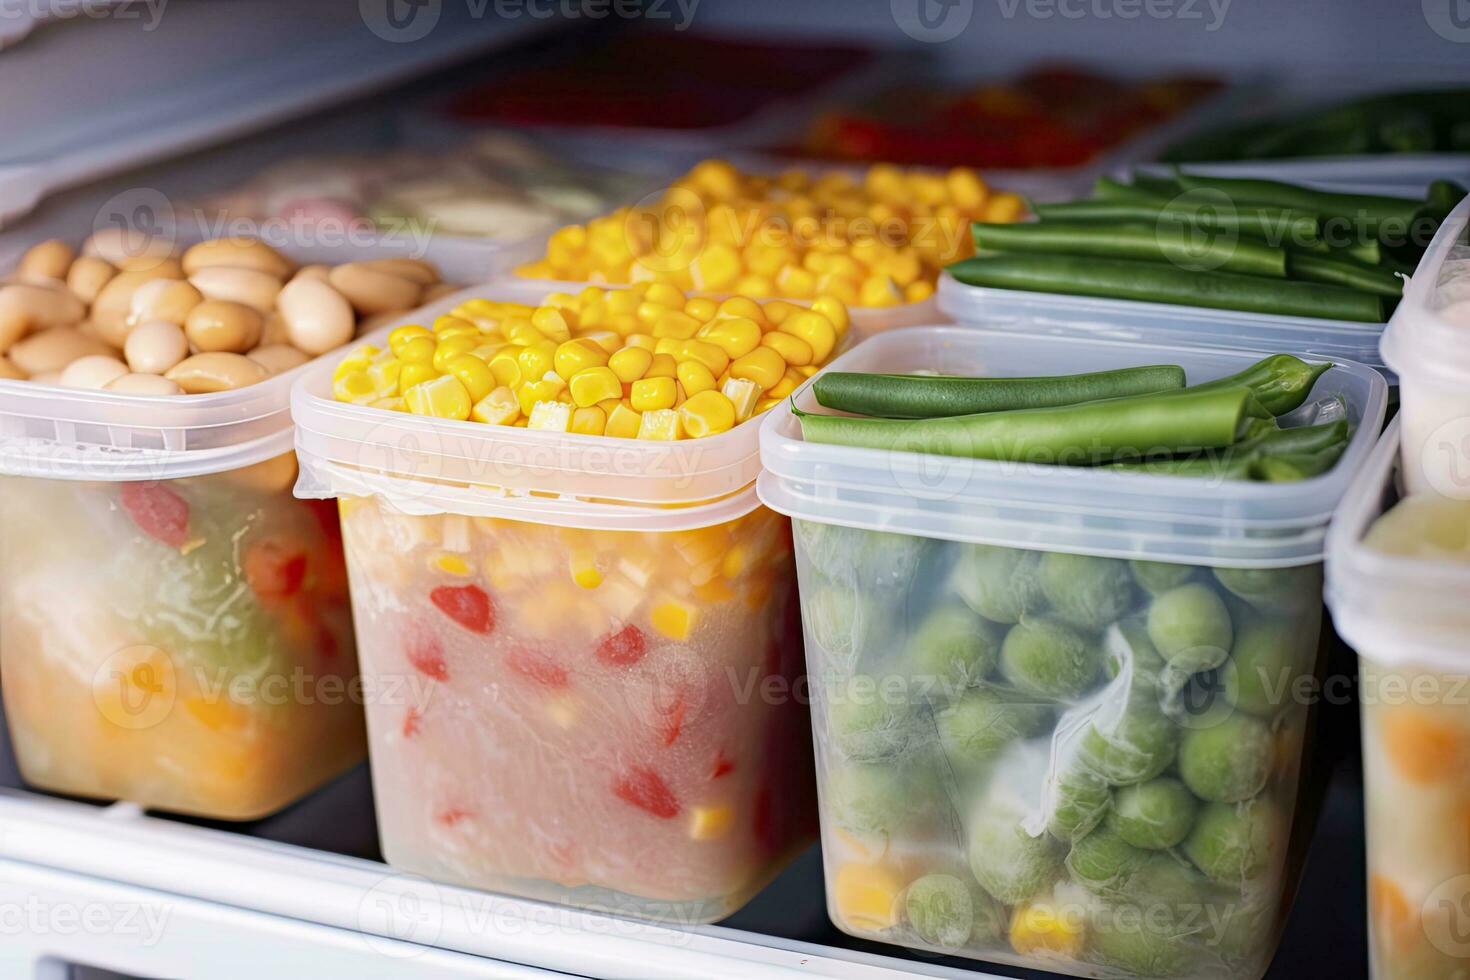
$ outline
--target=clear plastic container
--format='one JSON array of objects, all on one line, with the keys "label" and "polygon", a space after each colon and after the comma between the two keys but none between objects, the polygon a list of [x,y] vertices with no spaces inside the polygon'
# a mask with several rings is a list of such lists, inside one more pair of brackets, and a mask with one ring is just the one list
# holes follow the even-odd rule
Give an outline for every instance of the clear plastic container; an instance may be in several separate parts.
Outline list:
[{"label": "clear plastic container", "polygon": [[1364,535],[1394,498],[1400,427],[1395,420],[1338,509],[1328,541],[1326,597],[1339,633],[1358,653],[1367,829],[1368,907],[1371,976],[1379,980],[1447,980],[1463,976],[1470,949],[1464,933],[1464,899],[1470,888],[1470,844],[1465,835],[1465,808],[1470,789],[1462,759],[1470,748],[1470,703],[1465,698],[1467,642],[1470,638],[1470,612],[1464,600],[1470,592],[1470,566],[1383,553],[1364,545]]},{"label": "clear plastic container", "polygon": [[[1145,164],[1135,168],[1141,172],[1168,177],[1176,168],[1185,172],[1228,178],[1254,178],[1283,181],[1337,192],[1422,197],[1434,180],[1470,181],[1470,154],[1398,154],[1285,159],[1253,161],[1207,162],[1173,165]],[[1128,177],[1129,168],[1119,168],[1114,175],[1120,178]]]},{"label": "clear plastic container", "polygon": [[1451,295],[1443,286],[1447,262],[1462,264],[1469,258],[1470,197],[1460,203],[1439,229],[1409,283],[1382,339],[1382,359],[1399,376],[1402,426],[1403,479],[1409,492],[1429,491],[1460,499],[1470,498],[1470,341],[1470,326],[1464,322],[1470,302],[1470,292],[1462,284],[1457,292],[1460,322],[1453,321],[1446,315]]},{"label": "clear plastic container", "polygon": [[[390,413],[332,401],[330,365],[306,374],[293,392],[302,497],[342,496],[343,527],[365,685],[413,692],[413,700],[367,705],[370,752],[383,851],[392,866],[440,880],[672,923],[714,921],[741,906],[812,838],[815,826],[806,707],[796,683],[802,664],[789,522],[761,506],[751,485],[758,470],[758,422],[747,422],[719,436],[667,444],[610,439]],[[444,310],[473,295],[522,300],[534,286],[482,287],[443,301]]]},{"label": "clear plastic container", "polygon": [[1378,348],[1384,325],[1082,296],[1074,296],[973,286],[961,283],[947,273],[940,277],[937,293],[939,309],[953,321],[964,324],[982,324],[1005,330],[1023,329],[1082,338],[1105,338],[1180,346],[1272,351],[1289,350],[1336,360],[1354,360],[1386,371]]},{"label": "clear plastic container", "polygon": [[[775,409],[762,427],[761,500],[793,518],[812,699],[829,912],[837,926],[855,937],[1084,976],[1258,978],[1264,973],[1278,939],[1302,855],[1291,843],[1309,708],[1296,694],[1317,672],[1322,543],[1331,509],[1363,462],[1384,416],[1387,384],[1370,368],[1349,362],[1324,373],[1314,397],[1340,396],[1357,431],[1337,468],[1297,484],[1249,484],[979,461],[804,443],[790,408]],[[1236,372],[1257,355],[945,328],[920,328],[869,341],[837,360],[831,370],[1034,375],[1172,361],[1198,382]],[[816,408],[809,390],[797,404]]]},{"label": "clear plastic container", "polygon": [[288,393],[298,369],[239,390],[192,396],[136,396],[0,380],[0,670],[7,720],[22,776],[33,786],[74,795],[128,800],[150,807],[221,819],[252,819],[281,808],[357,762],[364,752],[361,703],[339,530],[332,510],[295,501]]}]

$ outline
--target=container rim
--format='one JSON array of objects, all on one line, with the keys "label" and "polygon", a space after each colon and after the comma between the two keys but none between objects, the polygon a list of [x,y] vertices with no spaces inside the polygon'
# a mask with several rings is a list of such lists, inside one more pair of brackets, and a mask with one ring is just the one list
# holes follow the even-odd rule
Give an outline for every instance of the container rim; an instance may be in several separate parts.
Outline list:
[{"label": "container rim", "polygon": [[1449,253],[1470,226],[1470,195],[1466,196],[1452,211],[1439,228],[1404,291],[1403,297],[1393,315],[1380,343],[1382,358],[1397,374],[1418,377],[1426,376],[1462,385],[1470,382],[1470,347],[1465,342],[1466,329],[1447,323],[1433,306],[1441,271]]},{"label": "container rim", "polygon": [[[770,411],[761,429],[761,498],[771,508],[795,518],[962,541],[1156,560],[1261,567],[1301,565],[1321,560],[1325,528],[1339,499],[1369,454],[1385,412],[1388,385],[1375,369],[1353,362],[1338,362],[1325,376],[1353,388],[1357,425],[1344,457],[1325,475],[1289,484],[1193,480],[1177,477],[958,458],[804,443],[790,401]],[[823,372],[905,363],[903,349],[970,347],[977,360],[982,346],[993,364],[1010,354],[1020,361],[1043,353],[1074,361],[1083,370],[1095,357],[1138,354],[1130,363],[1204,363],[1226,374],[1256,361],[1256,352],[1166,347],[1129,341],[1097,340],[935,326],[876,337],[835,360]],[[808,383],[792,397],[806,408],[817,408]]]}]

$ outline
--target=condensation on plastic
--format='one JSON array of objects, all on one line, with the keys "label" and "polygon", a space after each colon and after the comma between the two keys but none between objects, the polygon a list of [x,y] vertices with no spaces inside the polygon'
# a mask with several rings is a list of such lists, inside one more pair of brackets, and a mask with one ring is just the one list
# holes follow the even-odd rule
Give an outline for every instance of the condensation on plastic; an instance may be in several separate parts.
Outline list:
[{"label": "condensation on plastic", "polygon": [[[535,514],[535,520],[592,528],[662,530],[732,519],[755,504],[743,493],[759,475],[759,419],[749,420],[718,436],[671,442],[619,439],[424,417],[338,402],[332,395],[333,363],[329,360],[305,371],[291,393],[297,449],[303,472],[296,492],[303,496],[329,497],[372,490],[410,513],[450,513],[491,515]],[[429,306],[400,322],[428,323],[468,299],[477,298],[535,304],[563,284],[507,280],[472,287]],[[358,342],[383,343],[391,324]]]},{"label": "condensation on plastic", "polygon": [[[215,393],[184,396],[152,396],[67,388],[24,381],[0,380],[0,474],[48,478],[105,481],[165,480],[225,471],[252,465],[290,450],[292,442],[289,408],[291,386],[315,361],[243,388]],[[295,261],[335,263],[393,256],[401,253],[345,244],[341,247],[283,247]],[[440,257],[432,243],[422,257],[438,265]],[[335,351],[317,360],[333,363],[338,355]]]},{"label": "condensation on plastic", "polygon": [[1381,553],[1364,544],[1363,538],[1395,492],[1395,474],[1401,472],[1399,453],[1403,415],[1392,422],[1335,513],[1327,544],[1326,597],[1339,633],[1362,656],[1389,666],[1421,665],[1429,669],[1465,673],[1470,645],[1470,609],[1464,601],[1470,594],[1470,566]]},{"label": "condensation on plastic", "polygon": [[1409,283],[1382,339],[1382,359],[1399,375],[1402,425],[1403,478],[1410,492],[1429,491],[1457,498],[1470,498],[1470,329],[1450,322],[1440,315],[1437,299],[1442,269],[1457,244],[1464,246],[1470,222],[1470,198],[1462,200],[1439,229]]},{"label": "condensation on plastic", "polygon": [[[1377,372],[1361,364],[1341,362],[1322,375],[1312,400],[1341,395],[1355,433],[1339,464],[1322,476],[1288,485],[1199,479],[907,454],[804,443],[789,404],[772,409],[762,426],[759,492],[763,503],[791,516],[847,526],[960,541],[1118,557],[1254,568],[1284,567],[1320,561],[1326,523],[1354,474],[1362,466],[1384,417],[1388,386]],[[895,373],[918,371],[1005,376],[1047,375],[1162,363],[1183,365],[1192,383],[1233,374],[1260,359],[1258,353],[1035,335],[1029,321],[1003,323],[1028,333],[1009,333],[963,326],[918,328],[871,339],[834,361],[826,370]],[[796,394],[799,408],[818,409],[808,385]]]},{"label": "condensation on plastic", "polygon": [[955,322],[1050,333],[1063,336],[1121,339],[1161,345],[1268,351],[1293,351],[1334,360],[1353,360],[1384,370],[1378,347],[1383,325],[1095,297],[1066,295],[965,285],[947,273],[941,276],[937,292],[939,309]]}]

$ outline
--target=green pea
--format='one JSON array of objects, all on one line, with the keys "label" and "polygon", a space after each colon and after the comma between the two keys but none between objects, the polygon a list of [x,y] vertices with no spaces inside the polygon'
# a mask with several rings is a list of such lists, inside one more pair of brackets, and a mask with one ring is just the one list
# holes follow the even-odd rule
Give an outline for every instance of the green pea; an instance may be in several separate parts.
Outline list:
[{"label": "green pea", "polygon": [[1148,612],[1148,633],[1159,653],[1174,667],[1191,673],[1213,669],[1223,663],[1231,648],[1233,636],[1231,617],[1224,603],[1212,588],[1199,583],[1188,583],[1155,597]]},{"label": "green pea", "polygon": [[1185,785],[1203,800],[1225,803],[1239,802],[1257,795],[1265,786],[1271,767],[1272,737],[1269,726],[1258,718],[1235,711],[1206,727],[1185,730],[1180,741],[1178,759],[1179,773]]},{"label": "green pea", "polygon": [[1039,580],[1040,554],[1035,552],[979,545],[966,545],[952,572],[951,584],[954,590],[969,606],[986,619],[999,623],[1012,624],[1020,622],[1023,615],[1042,611],[1046,604]]},{"label": "green pea", "polygon": [[1040,565],[1039,574],[1043,593],[1051,604],[1053,615],[1074,626],[1087,631],[1098,631],[1117,619],[1135,603],[1133,579],[1125,562],[1113,559],[1053,552],[1045,554]]},{"label": "green pea", "polygon": [[1003,637],[1002,629],[977,614],[961,601],[946,601],[934,607],[911,635],[906,645],[904,655],[910,675],[916,683],[934,688],[937,693],[944,694],[980,683],[996,666]]},{"label": "green pea", "polygon": [[1054,785],[1054,806],[1048,821],[1048,831],[1063,841],[1075,841],[1089,834],[1107,814],[1112,798],[1111,790],[1107,782],[1085,766],[1074,763],[1059,774]]},{"label": "green pea", "polygon": [[1297,611],[1321,602],[1321,564],[1316,564],[1289,568],[1252,569],[1248,568],[1214,568],[1214,577],[1229,591],[1260,611],[1282,613]]},{"label": "green pea", "polygon": [[1194,827],[1181,848],[1192,863],[1213,881],[1226,885],[1237,885],[1261,875],[1272,867],[1283,843],[1281,823],[1276,807],[1262,797],[1246,803],[1208,803],[1201,809]]},{"label": "green pea", "polygon": [[1067,699],[1079,697],[1093,686],[1099,675],[1101,655],[1095,644],[1063,623],[1045,618],[1028,618],[1012,627],[1003,641],[1001,656],[1002,673],[1017,689],[1042,696]]},{"label": "green pea", "polygon": [[1156,675],[1165,667],[1165,661],[1154,646],[1147,633],[1146,623],[1141,616],[1133,616],[1112,625],[1103,636],[1105,676],[1110,680],[1116,678],[1125,664],[1131,665],[1133,673]]},{"label": "green pea", "polygon": [[1038,734],[1052,719],[1053,711],[1050,705],[1040,703],[1033,697],[998,687],[984,686],[970,691],[954,703],[936,713],[935,721],[941,748],[951,764],[965,768],[992,759],[1011,742]]},{"label": "green pea", "polygon": [[1202,905],[1218,900],[1225,902],[1235,900],[1239,896],[1218,894],[1219,888],[1189,863],[1175,856],[1172,851],[1150,851],[1148,858],[1131,877],[1125,888],[1121,890],[1119,897],[1154,911],[1159,921],[1191,918]]},{"label": "green pea", "polygon": [[909,702],[906,682],[901,688],[866,674],[858,674],[835,686],[829,695],[826,713],[829,732],[838,751],[849,759],[857,761],[874,761],[893,758],[908,748],[917,728],[916,712]]},{"label": "green pea", "polygon": [[1019,808],[1001,803],[984,803],[968,828],[969,842],[968,853],[972,874],[989,895],[1006,905],[1018,904],[1047,891],[1064,873],[1064,847],[1047,833],[1033,837],[1021,826],[1025,815]]},{"label": "green pea", "polygon": [[1141,784],[1120,788],[1115,795],[1113,810],[1108,819],[1108,825],[1123,839],[1134,846],[1151,850],[1170,848],[1182,842],[1193,825],[1197,806],[1197,800],[1180,781],[1170,778],[1157,778]]},{"label": "green pea", "polygon": [[1114,907],[1094,914],[1089,921],[1087,955],[1089,961],[1113,970],[1140,977],[1181,977],[1193,975],[1192,967],[1198,955],[1198,947],[1191,942],[1189,937],[1179,935],[1172,929],[1159,927],[1151,921],[1146,909],[1125,909]]},{"label": "green pea", "polygon": [[1194,577],[1197,571],[1196,566],[1165,562],[1131,560],[1128,565],[1134,579],[1141,588],[1150,595],[1157,595],[1182,585]]},{"label": "green pea", "polygon": [[1131,845],[1105,824],[1073,843],[1064,863],[1074,879],[1094,894],[1105,895],[1116,894],[1127,889],[1134,874],[1144,867],[1151,853]]},{"label": "green pea", "polygon": [[892,835],[901,829],[915,804],[911,796],[913,787],[900,767],[888,765],[845,764],[831,768],[826,772],[823,782],[823,803],[825,812],[835,825],[856,834],[877,834]]},{"label": "green pea", "polygon": [[1179,730],[1164,714],[1160,706],[1157,682],[1151,675],[1141,672],[1134,674],[1120,712],[1115,705],[1106,705],[1089,725],[1080,742],[1079,762],[1114,786],[1128,785],[1149,780],[1162,773],[1174,761]]},{"label": "green pea", "polygon": [[862,591],[889,590],[907,591],[917,571],[919,563],[931,545],[929,539],[907,535],[851,528],[797,519],[793,524],[794,537],[808,565],[822,576],[837,582],[851,583]]},{"label": "green pea", "polygon": [[[936,873],[923,876],[910,884],[905,893],[904,907],[909,924],[927,945],[949,951],[958,950],[969,941],[976,925],[976,902],[970,885],[953,875]],[[990,903],[989,896],[982,899]]]},{"label": "green pea", "polygon": [[1237,627],[1231,658],[1223,670],[1226,699],[1238,709],[1263,717],[1272,717],[1290,702],[1297,680],[1307,668],[1315,643],[1298,619],[1251,616]]}]

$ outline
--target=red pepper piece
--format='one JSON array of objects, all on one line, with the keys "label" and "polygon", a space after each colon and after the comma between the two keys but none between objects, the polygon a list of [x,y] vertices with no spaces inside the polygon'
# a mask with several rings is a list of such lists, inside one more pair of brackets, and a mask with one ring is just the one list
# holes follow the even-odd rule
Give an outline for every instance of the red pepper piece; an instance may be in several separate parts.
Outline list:
[{"label": "red pepper piece", "polygon": [[680,803],[660,776],[654,770],[644,767],[633,767],[613,784],[613,792],[618,798],[661,819],[672,819],[681,812]]},{"label": "red pepper piece", "polygon": [[159,482],[122,483],[119,490],[119,503],[138,528],[150,536],[174,548],[180,548],[187,542],[190,509],[188,503],[171,489]]},{"label": "red pepper piece", "polygon": [[307,569],[307,557],[304,552],[274,540],[266,539],[254,543],[246,549],[242,562],[242,569],[247,583],[256,596],[266,601],[290,597],[300,591],[305,580]]},{"label": "red pepper piece", "polygon": [[687,708],[683,694],[678,694],[674,703],[668,710],[662,713],[657,726],[658,737],[662,746],[667,747],[672,746],[680,735]]},{"label": "red pepper piece", "polygon": [[439,681],[448,681],[448,672],[441,645],[437,638],[430,636],[418,636],[410,639],[407,646],[407,657],[412,666],[426,676]]},{"label": "red pepper piece", "polygon": [[516,646],[507,655],[507,664],[511,670],[543,686],[554,689],[566,688],[569,682],[569,675],[567,669],[540,652],[523,647]]},{"label": "red pepper piece", "polygon": [[710,779],[718,779],[728,774],[734,770],[735,766],[734,762],[727,758],[721,749],[717,754],[712,769]]},{"label": "red pepper piece", "polygon": [[647,648],[646,637],[636,626],[629,625],[618,631],[610,634],[601,640],[596,652],[598,659],[610,666],[623,667],[635,664],[645,657]]},{"label": "red pepper piece", "polygon": [[474,633],[487,634],[492,632],[496,623],[496,616],[493,602],[486,592],[476,585],[440,586],[430,591],[430,600],[438,609],[461,626]]}]

